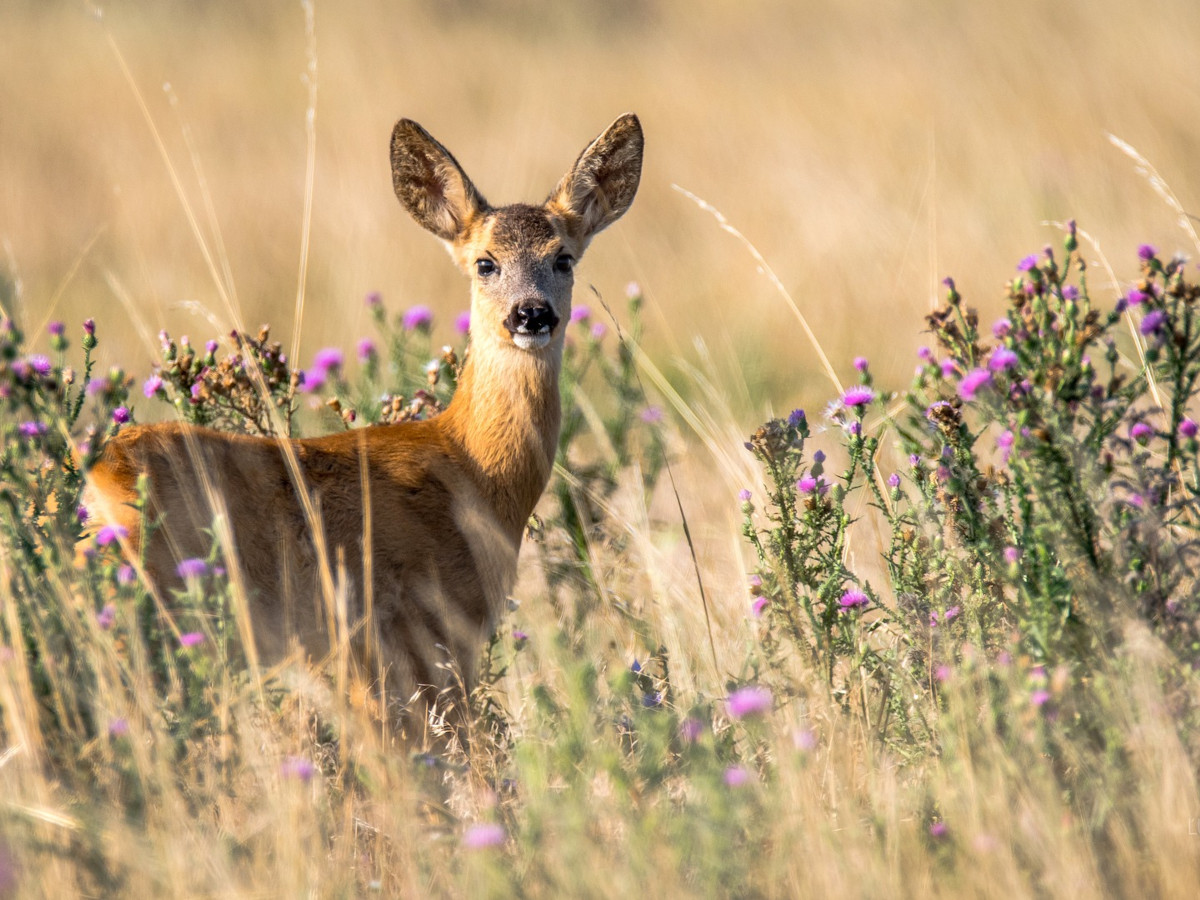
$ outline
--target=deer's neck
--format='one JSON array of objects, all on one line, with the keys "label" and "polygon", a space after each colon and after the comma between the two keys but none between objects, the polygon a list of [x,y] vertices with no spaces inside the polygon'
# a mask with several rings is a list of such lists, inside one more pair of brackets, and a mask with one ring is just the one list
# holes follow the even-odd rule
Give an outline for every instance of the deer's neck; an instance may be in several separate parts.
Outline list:
[{"label": "deer's neck", "polygon": [[511,347],[484,344],[474,347],[462,372],[453,401],[442,417],[447,433],[462,447],[486,498],[491,502],[501,523],[517,540],[549,479],[557,448],[561,417],[561,407],[558,383],[563,348],[558,341],[544,352],[527,352]]}]

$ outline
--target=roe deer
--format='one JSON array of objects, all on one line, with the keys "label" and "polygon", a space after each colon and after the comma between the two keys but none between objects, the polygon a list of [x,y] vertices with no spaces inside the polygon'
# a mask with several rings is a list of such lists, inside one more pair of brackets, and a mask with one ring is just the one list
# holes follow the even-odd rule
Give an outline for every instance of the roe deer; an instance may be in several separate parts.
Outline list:
[{"label": "roe deer", "polygon": [[[230,530],[233,566],[246,590],[257,651],[269,660],[283,658],[296,640],[314,657],[328,652],[335,637],[331,577],[343,571],[347,621],[358,629],[364,652],[378,651],[391,696],[406,701],[422,695],[412,714],[425,714],[440,692],[456,686],[455,667],[469,690],[480,651],[513,585],[522,532],[550,477],[560,429],[559,375],[576,265],[594,235],[628,210],[640,181],[644,138],[637,117],[626,113],[588,145],[543,205],[490,206],[451,154],[414,121],[400,120],[391,135],[392,178],[398,199],[419,224],[445,242],[456,262],[471,277],[470,350],[453,400],[443,413],[427,421],[363,428],[318,438],[294,440],[240,436],[174,423],[132,427],[115,436],[90,474],[85,503],[97,521],[125,526],[133,552],[142,551],[148,576],[160,588],[173,585],[178,560],[208,554],[210,529],[218,512]],[[148,475],[147,519],[158,523],[145,547],[138,547],[137,483]]]}]

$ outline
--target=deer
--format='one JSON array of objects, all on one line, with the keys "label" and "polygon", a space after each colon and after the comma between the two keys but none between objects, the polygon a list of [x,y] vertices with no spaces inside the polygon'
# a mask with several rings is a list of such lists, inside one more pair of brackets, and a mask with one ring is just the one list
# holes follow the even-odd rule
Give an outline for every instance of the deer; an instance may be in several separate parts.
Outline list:
[{"label": "deer", "polygon": [[640,183],[644,141],[638,117],[625,113],[587,145],[544,203],[491,206],[448,150],[413,120],[400,119],[391,134],[390,155],[395,196],[418,224],[442,241],[471,282],[469,348],[453,398],[444,411],[426,420],[372,426],[306,439],[238,435],[175,422],[130,426],[111,438],[87,478],[83,501],[96,521],[118,526],[124,552],[139,562],[151,587],[163,593],[179,586],[178,562],[209,553],[216,517],[227,529],[226,566],[246,597],[257,659],[285,660],[298,649],[318,660],[338,641],[331,595],[340,585],[345,620],[357,627],[355,645],[363,659],[376,654],[378,681],[402,709],[397,719],[427,718],[471,692],[481,650],[495,628],[515,582],[522,535],[552,473],[561,422],[559,379],[576,267],[593,237],[628,211]]}]

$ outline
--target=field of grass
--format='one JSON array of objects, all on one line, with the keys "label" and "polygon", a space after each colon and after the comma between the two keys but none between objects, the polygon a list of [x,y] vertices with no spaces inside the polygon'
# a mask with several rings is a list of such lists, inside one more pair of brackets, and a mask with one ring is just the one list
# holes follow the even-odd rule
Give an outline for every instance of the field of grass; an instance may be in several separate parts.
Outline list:
[{"label": "field of grass", "polygon": [[[0,896],[1191,896],[1200,882],[1199,9],[1192,2],[10,3],[0,12]],[[621,111],[640,115],[648,144],[642,189],[630,213],[592,247],[577,276],[576,302],[592,309],[573,329],[559,470],[525,545],[521,581],[487,654],[469,752],[396,743],[370,693],[346,660],[252,672],[243,664],[244,599],[216,572],[216,557],[166,611],[104,540],[77,547],[80,464],[131,414],[139,422],[172,416],[171,403],[189,395],[196,368],[180,367],[183,334],[198,348],[234,329],[254,334],[262,322],[300,368],[322,347],[340,347],[349,361],[319,394],[294,398],[305,433],[345,427],[323,400],[356,410],[358,427],[378,420],[380,392],[411,394],[439,346],[464,342],[452,327],[467,285],[392,195],[386,142],[401,115],[446,143],[491,200],[541,199],[580,148]],[[379,365],[359,365],[353,348],[361,337],[379,347]],[[400,325],[404,310],[428,305],[431,329]],[[219,401],[174,404],[194,419]]]}]

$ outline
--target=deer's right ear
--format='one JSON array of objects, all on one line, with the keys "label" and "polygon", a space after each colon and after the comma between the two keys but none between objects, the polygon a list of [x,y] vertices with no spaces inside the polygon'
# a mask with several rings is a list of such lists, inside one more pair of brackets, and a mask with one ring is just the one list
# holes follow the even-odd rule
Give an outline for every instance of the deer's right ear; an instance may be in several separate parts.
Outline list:
[{"label": "deer's right ear", "polygon": [[473,219],[487,209],[487,203],[451,154],[417,123],[407,119],[396,122],[391,141],[391,159],[394,190],[401,203],[419,224],[443,240],[452,241],[462,233]]}]

